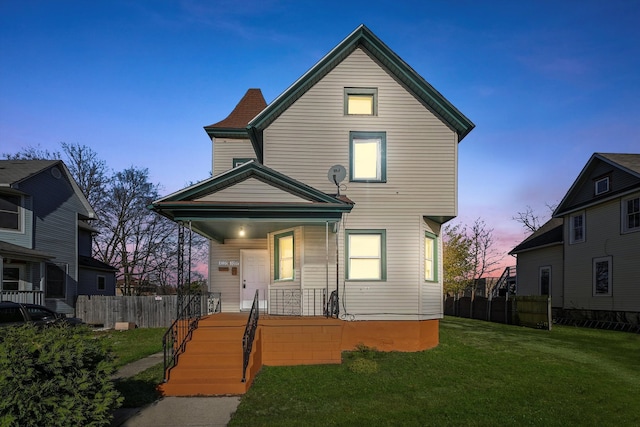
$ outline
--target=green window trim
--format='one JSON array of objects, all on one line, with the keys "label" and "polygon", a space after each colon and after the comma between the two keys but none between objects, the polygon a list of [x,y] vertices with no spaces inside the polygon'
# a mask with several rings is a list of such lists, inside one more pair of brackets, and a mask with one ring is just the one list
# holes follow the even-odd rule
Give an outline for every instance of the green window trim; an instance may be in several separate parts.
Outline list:
[{"label": "green window trim", "polygon": [[[386,230],[382,229],[352,229],[348,230],[345,230],[345,280],[354,282],[363,281],[369,282],[376,281],[385,282],[387,277],[386,252]],[[351,268],[351,258],[350,237],[355,235],[361,235],[380,236],[380,251],[379,258],[380,262],[379,271],[379,278],[350,278]],[[370,259],[377,259],[375,258],[367,258]]]},{"label": "green window trim", "polygon": [[[289,231],[287,232],[274,235],[274,279],[278,281],[289,281],[294,280],[295,276],[295,250],[294,231]],[[283,264],[283,259],[281,259],[281,252],[280,243],[281,239],[291,237],[291,253],[290,268],[291,274],[286,277],[282,277],[282,267],[288,267]]]},{"label": "green window trim", "polygon": [[[344,89],[344,116],[378,116],[378,88],[368,88],[348,87]],[[372,103],[371,110],[371,114],[355,113],[349,113],[349,99],[353,96],[370,97]]]},{"label": "green window trim", "polygon": [[[436,282],[439,280],[438,271],[438,243],[437,236],[434,234],[429,232],[425,232],[424,251],[425,249],[424,258],[424,263],[425,275],[424,280],[428,282]],[[427,244],[429,241],[432,246],[432,251],[431,256],[432,257],[428,258]],[[428,276],[428,263],[431,267],[432,274]]]},{"label": "green window trim", "polygon": [[[386,132],[370,132],[350,131],[349,138],[349,155],[350,159],[349,176],[350,182],[375,182],[386,183]],[[356,160],[355,145],[360,141],[377,141],[376,177],[372,178],[364,178],[356,176]]]},{"label": "green window trim", "polygon": [[232,167],[234,168],[248,162],[252,160],[257,160],[254,158],[233,158],[232,163]]}]

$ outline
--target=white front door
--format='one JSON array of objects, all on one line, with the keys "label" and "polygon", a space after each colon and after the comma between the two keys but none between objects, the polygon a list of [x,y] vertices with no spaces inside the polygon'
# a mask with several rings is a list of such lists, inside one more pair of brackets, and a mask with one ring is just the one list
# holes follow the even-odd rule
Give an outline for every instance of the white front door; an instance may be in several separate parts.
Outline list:
[{"label": "white front door", "polygon": [[241,297],[241,310],[250,310],[252,306],[254,297],[257,289],[259,292],[259,304],[261,309],[266,309],[266,302],[269,279],[269,258],[267,250],[260,250],[249,249],[240,251],[241,285],[240,293]]}]

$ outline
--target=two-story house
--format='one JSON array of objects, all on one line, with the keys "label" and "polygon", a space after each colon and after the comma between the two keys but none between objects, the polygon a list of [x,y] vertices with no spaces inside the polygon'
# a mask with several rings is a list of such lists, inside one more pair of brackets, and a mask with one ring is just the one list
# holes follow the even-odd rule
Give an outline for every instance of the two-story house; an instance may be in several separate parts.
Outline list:
[{"label": "two-story house", "polygon": [[1,160],[0,165],[0,269],[2,273],[0,280],[0,293],[2,300],[43,304],[56,311],[73,315],[76,296],[80,294],[94,294],[115,295],[115,269],[91,257],[92,229],[87,221],[96,218],[95,213],[63,162],[54,160]]},{"label": "two-story house", "polygon": [[371,344],[381,348],[393,349],[394,336],[400,331],[415,330],[415,348],[427,348],[438,344],[438,319],[442,319],[442,225],[457,215],[457,164],[459,143],[475,125],[366,27],[361,25],[267,106],[259,89],[250,89],[227,118],[205,128],[213,144],[213,177],[153,202],[152,209],[211,239],[209,279],[211,290],[222,293],[222,312],[236,312],[249,309],[257,291],[262,309],[271,314],[322,315],[331,293],[337,294],[340,319],[374,327]]},{"label": "two-story house", "polygon": [[516,255],[518,276],[517,293],[521,295],[550,295],[555,317],[579,320],[588,319],[605,321],[640,324],[640,154],[625,154],[595,153],[591,157],[556,209],[551,219],[509,253]]}]

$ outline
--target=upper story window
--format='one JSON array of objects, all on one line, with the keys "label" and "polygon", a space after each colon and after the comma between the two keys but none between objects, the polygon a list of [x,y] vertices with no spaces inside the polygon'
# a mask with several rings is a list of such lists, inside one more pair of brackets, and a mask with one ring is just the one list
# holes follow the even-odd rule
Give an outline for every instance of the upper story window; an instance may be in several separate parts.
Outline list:
[{"label": "upper story window", "polygon": [[377,281],[386,280],[386,234],[385,230],[346,230],[346,255],[347,259],[346,274],[347,280],[375,280]]},{"label": "upper story window", "polygon": [[344,88],[344,115],[366,115],[373,116],[377,115],[377,88]]},{"label": "upper story window", "polygon": [[349,171],[350,177],[350,181],[361,182],[386,182],[386,132],[350,132],[350,167]]},{"label": "upper story window", "polygon": [[623,232],[627,232],[640,231],[640,197],[634,197],[636,198],[623,199],[621,208],[622,216],[622,226]]},{"label": "upper story window", "polygon": [[608,192],[610,189],[610,180],[608,176],[606,177],[595,180],[595,187],[594,189],[595,195],[599,195]]},{"label": "upper story window", "polygon": [[281,234],[276,235],[274,239],[275,263],[275,280],[294,280],[294,236],[293,231]]},{"label": "upper story window", "polygon": [[21,197],[14,195],[0,195],[0,229],[16,230],[20,231],[21,219],[21,209],[20,207]]},{"label": "upper story window", "polygon": [[569,224],[570,242],[571,244],[584,242],[585,238],[585,217],[584,212],[570,216]]}]

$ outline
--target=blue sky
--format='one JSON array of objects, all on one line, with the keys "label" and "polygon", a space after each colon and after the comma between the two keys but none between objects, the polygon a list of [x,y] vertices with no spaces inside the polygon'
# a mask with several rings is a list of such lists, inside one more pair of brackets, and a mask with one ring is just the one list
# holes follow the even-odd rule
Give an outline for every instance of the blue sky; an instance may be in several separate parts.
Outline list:
[{"label": "blue sky", "polygon": [[248,88],[259,87],[269,103],[360,24],[365,23],[373,32],[476,124],[476,129],[460,143],[459,220],[470,225],[479,216],[492,228],[501,248],[507,251],[525,237],[522,227],[510,218],[529,205],[543,216],[549,215],[545,205],[558,203],[593,152],[640,152],[640,3],[634,0],[442,1],[200,1],[18,1],[0,0],[0,153],[15,152],[27,146],[59,150],[61,141],[91,146],[115,171],[132,165],[149,169],[152,182],[161,184],[167,194],[208,176],[211,169],[211,144],[202,127],[225,118]]}]

